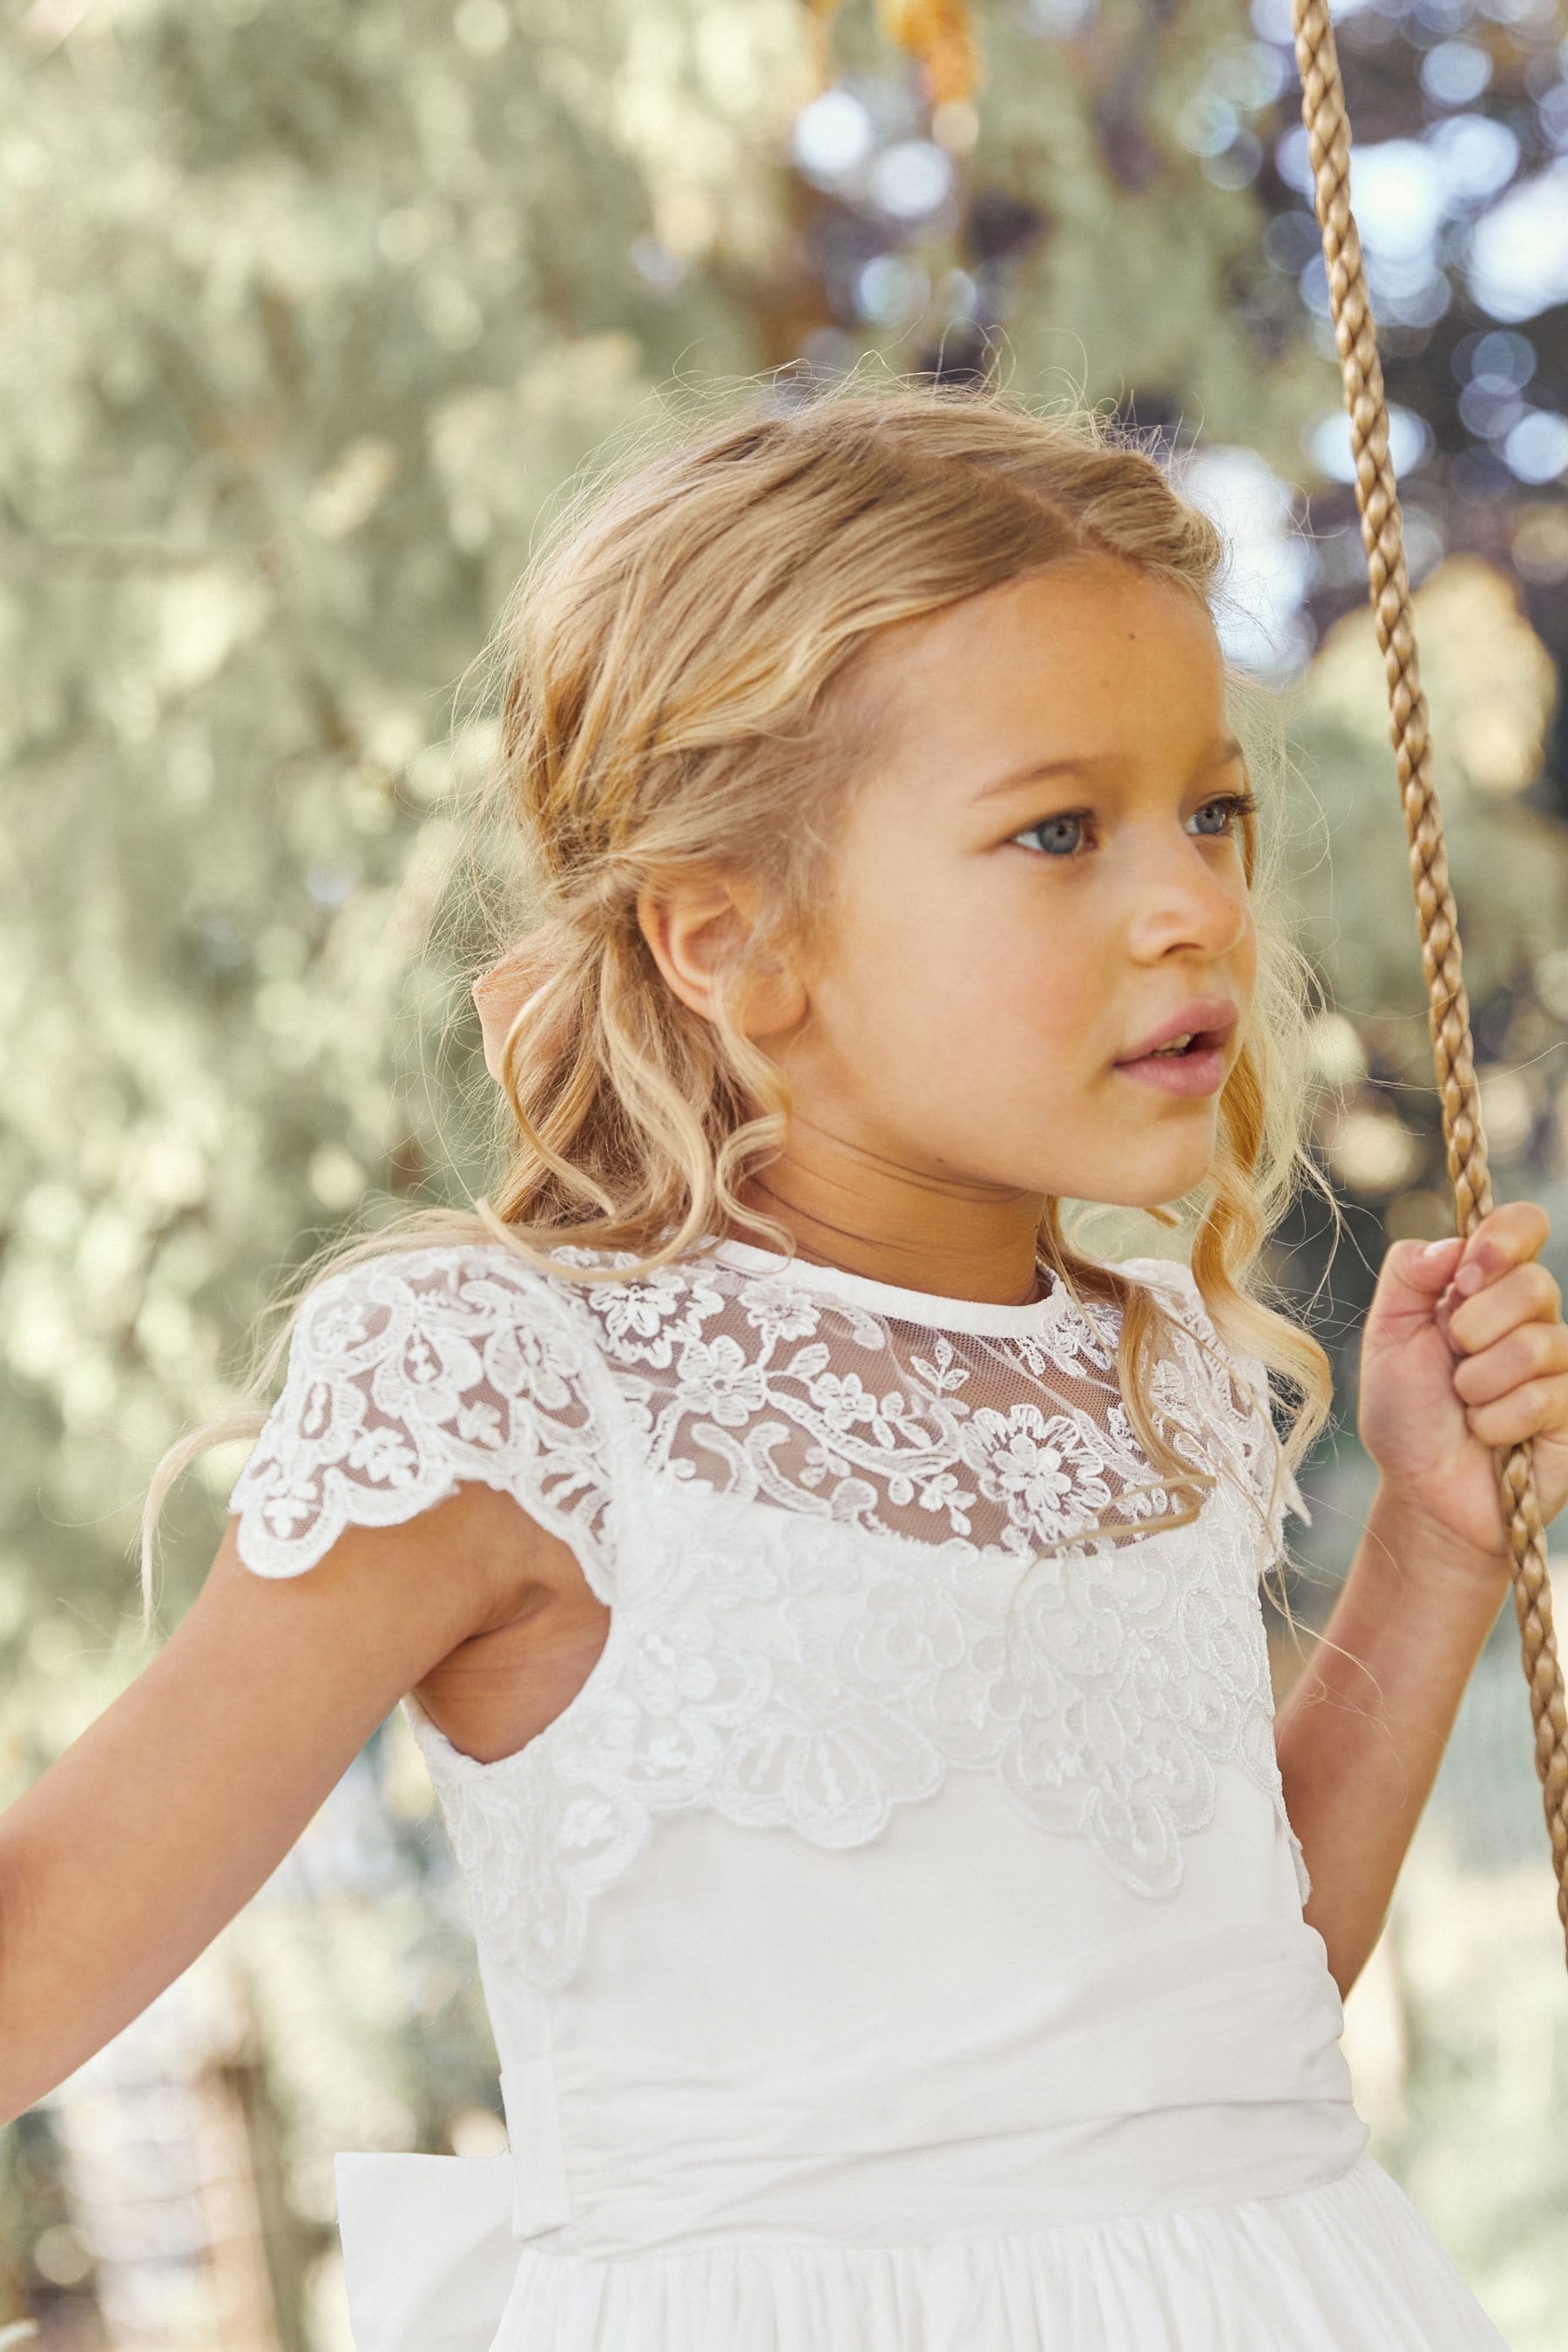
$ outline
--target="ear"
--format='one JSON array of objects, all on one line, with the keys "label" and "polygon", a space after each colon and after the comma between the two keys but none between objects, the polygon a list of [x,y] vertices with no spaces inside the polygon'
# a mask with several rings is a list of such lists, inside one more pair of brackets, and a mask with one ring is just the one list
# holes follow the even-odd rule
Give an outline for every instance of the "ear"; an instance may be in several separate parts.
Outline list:
[{"label": "ear", "polygon": [[[638,923],[659,970],[671,991],[693,1011],[712,1021],[717,1008],[717,974],[724,956],[752,927],[759,900],[755,887],[742,878],[719,876],[705,881],[686,881],[663,887],[645,886],[635,903]],[[748,1035],[759,1036],[794,1028],[804,1017],[808,1005],[805,987],[792,969],[771,957],[764,969],[752,979],[741,1012],[742,1027]]]}]

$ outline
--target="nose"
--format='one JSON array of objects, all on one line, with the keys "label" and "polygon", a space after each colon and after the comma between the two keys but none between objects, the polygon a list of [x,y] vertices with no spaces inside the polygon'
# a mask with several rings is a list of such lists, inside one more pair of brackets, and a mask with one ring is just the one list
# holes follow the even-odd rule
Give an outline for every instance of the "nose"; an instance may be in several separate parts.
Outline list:
[{"label": "nose", "polygon": [[1182,834],[1180,849],[1173,855],[1168,838],[1152,845],[1134,885],[1133,946],[1139,954],[1156,961],[1184,946],[1208,956],[1221,956],[1243,943],[1253,926],[1250,898],[1238,849],[1227,856],[1216,856],[1213,844]]}]

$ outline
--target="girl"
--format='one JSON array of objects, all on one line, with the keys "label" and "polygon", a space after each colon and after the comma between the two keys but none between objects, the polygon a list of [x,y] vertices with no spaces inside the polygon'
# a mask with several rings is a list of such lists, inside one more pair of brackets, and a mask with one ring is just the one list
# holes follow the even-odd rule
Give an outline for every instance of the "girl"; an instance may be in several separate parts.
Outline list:
[{"label": "girl", "polygon": [[[851,384],[793,409],[760,399],[651,457],[541,551],[502,628],[509,668],[494,784],[534,868],[541,919],[479,989],[509,1149],[495,1197],[361,1240],[308,1290],[211,1574],[163,1653],[0,1822],[0,2113],[15,2116],[139,2013],[264,1881],[388,1709],[400,1700],[429,1765],[470,1900],[510,2137],[501,2157],[341,2156],[340,2218],[357,2352],[1467,2352],[1501,2341],[1403,2192],[1370,2157],[1340,2044],[1342,1998],[1368,1957],[1470,1670],[1510,1584],[1491,1449],[1532,1435],[1544,1511],[1568,1492],[1568,1344],[1533,1203],[1498,1208],[1468,1240],[1388,1250],[1363,1339],[1358,1425],[1383,1481],[1327,1640],[1275,1725],[1259,1594],[1331,1390],[1321,1349],[1263,1298],[1258,1252],[1306,1171],[1305,967],[1268,913],[1269,864],[1210,605],[1223,546],[1147,450],[1093,415],[1039,415],[999,394]],[[1112,1260],[1086,1236],[1142,1211],[1168,1250]],[[182,1442],[153,1478],[142,1542],[174,1470],[249,1417]],[[1283,1448],[1269,1409],[1271,1369],[1301,1394]]]}]

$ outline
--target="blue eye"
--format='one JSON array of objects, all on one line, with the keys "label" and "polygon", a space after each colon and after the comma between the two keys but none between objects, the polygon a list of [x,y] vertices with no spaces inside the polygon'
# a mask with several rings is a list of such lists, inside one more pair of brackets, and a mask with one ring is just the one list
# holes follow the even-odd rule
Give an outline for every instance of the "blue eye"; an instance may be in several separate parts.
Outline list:
[{"label": "blue eye", "polygon": [[1029,829],[1016,838],[1023,840],[1047,834],[1054,827],[1081,826],[1085,821],[1085,814],[1081,813],[1070,813],[1054,816]]},{"label": "blue eye", "polygon": [[[1243,816],[1258,814],[1259,803],[1250,791],[1219,795],[1208,801],[1196,814],[1200,817],[1210,811],[1221,811],[1221,822],[1216,827],[1205,831],[1199,837],[1222,838]],[[1031,839],[1050,834],[1054,828],[1080,827],[1092,823],[1092,811],[1061,812],[1013,837],[1016,842],[1026,843]],[[1058,848],[1065,848],[1070,857],[1073,845],[1061,843],[1058,837]],[[1057,852],[1047,847],[1046,854],[1054,856]]]},{"label": "blue eye", "polygon": [[1255,795],[1249,791],[1223,795],[1205,804],[1205,809],[1219,809],[1222,813],[1222,823],[1215,835],[1227,830],[1244,815],[1255,815],[1258,810],[1258,803]]}]

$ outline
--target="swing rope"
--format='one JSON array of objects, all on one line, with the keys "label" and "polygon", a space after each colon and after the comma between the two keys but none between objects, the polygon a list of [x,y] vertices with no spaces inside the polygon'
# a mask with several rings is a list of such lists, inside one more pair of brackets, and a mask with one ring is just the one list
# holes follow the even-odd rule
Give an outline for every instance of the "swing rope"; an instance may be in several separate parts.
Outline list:
[{"label": "swing rope", "polygon": [[[1349,202],[1351,132],[1327,0],[1292,0],[1293,31],[1331,310],[1355,467],[1355,485],[1376,635],[1384,657],[1394,746],[1405,821],[1448,1173],[1455,1195],[1458,1234],[1468,1239],[1493,1205],[1473,1056],[1456,905],[1449,887],[1441,814],[1434,786],[1427,709],[1422,689],[1383,377],[1360,239]],[[1493,1449],[1510,1549],[1513,1593],[1534,1731],[1535,1751],[1568,1959],[1568,1711],[1554,1633],[1545,1538],[1534,1478],[1532,1445],[1528,1443]],[[966,0],[877,0],[887,37],[920,61],[932,105],[970,101],[980,80]],[[817,41],[817,86],[827,87],[826,31],[839,0],[807,0]]]},{"label": "swing rope", "polygon": [[[1383,378],[1360,239],[1349,202],[1351,133],[1327,0],[1292,0],[1293,26],[1315,195],[1355,467],[1355,485],[1376,635],[1385,665],[1394,745],[1408,840],[1448,1173],[1455,1195],[1458,1234],[1468,1238],[1493,1204],[1474,1066],[1456,905],[1449,886],[1441,815],[1433,782],[1427,708],[1422,690]],[[1534,1730],[1535,1758],[1556,1877],[1558,1915],[1568,1938],[1568,1714],[1554,1634],[1545,1536],[1535,1485],[1532,1445],[1528,1442],[1493,1450],[1510,1546],[1514,1600]]]}]

